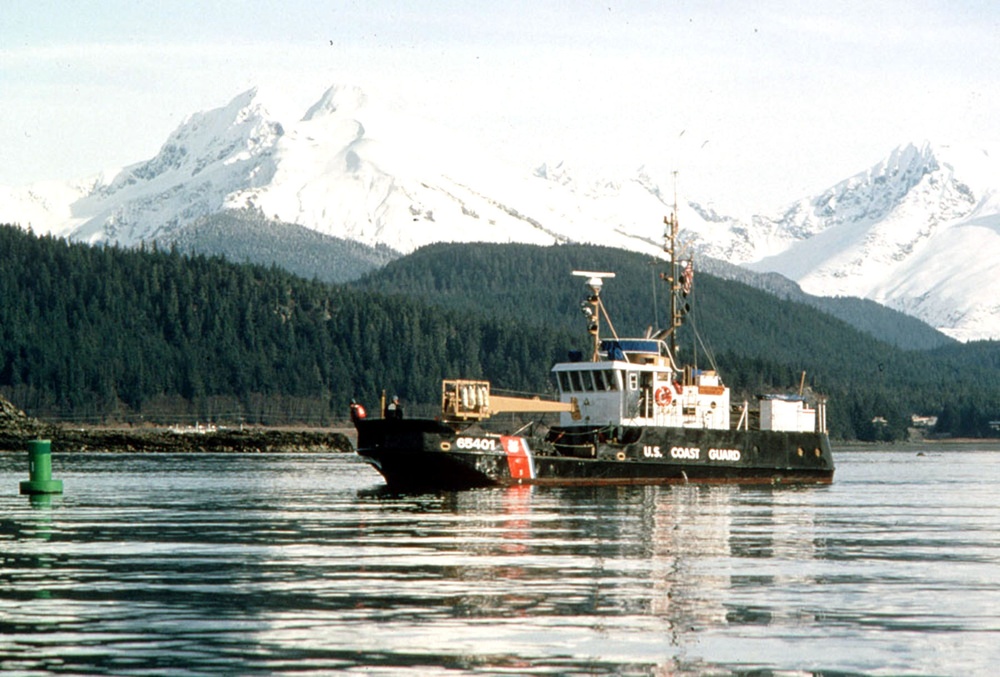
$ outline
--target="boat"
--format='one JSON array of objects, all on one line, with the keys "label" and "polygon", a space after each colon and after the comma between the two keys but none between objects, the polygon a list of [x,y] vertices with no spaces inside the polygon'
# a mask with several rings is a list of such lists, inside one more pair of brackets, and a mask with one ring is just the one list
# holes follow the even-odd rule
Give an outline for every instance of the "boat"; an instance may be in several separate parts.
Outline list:
[{"label": "boat", "polygon": [[[675,211],[665,219],[665,272],[661,274],[670,294],[670,327],[635,338],[618,337],[601,297],[602,287],[616,274],[602,271],[571,271],[584,279],[588,292],[582,307],[592,341],[589,358],[579,351],[551,367],[559,398],[501,396],[484,380],[450,379],[442,381],[440,415],[432,418],[353,417],[357,432],[356,453],[374,467],[391,489],[456,490],[488,486],[535,485],[618,485],[692,483],[791,484],[833,482],[834,464],[826,424],[826,399],[803,397],[804,374],[798,393],[760,396],[753,401],[731,402],[731,393],[717,371],[677,363],[677,331],[686,318],[694,273],[692,260],[677,257],[678,224]],[[558,422],[547,424],[544,419],[558,416]]]}]

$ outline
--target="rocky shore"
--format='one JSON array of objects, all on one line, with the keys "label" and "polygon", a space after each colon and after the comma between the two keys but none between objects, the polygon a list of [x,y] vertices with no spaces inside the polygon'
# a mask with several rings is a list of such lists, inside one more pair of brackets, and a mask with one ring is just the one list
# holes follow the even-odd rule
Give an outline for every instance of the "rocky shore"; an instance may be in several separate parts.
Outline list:
[{"label": "rocky shore", "polygon": [[0,397],[0,451],[24,451],[30,439],[42,438],[51,440],[53,452],[103,451],[108,452],[161,452],[180,453],[193,452],[243,453],[282,452],[290,453],[339,452],[353,452],[353,447],[347,435],[339,431],[274,429],[265,427],[175,429],[151,427],[119,428],[85,428],[48,424],[27,416],[4,398]]}]

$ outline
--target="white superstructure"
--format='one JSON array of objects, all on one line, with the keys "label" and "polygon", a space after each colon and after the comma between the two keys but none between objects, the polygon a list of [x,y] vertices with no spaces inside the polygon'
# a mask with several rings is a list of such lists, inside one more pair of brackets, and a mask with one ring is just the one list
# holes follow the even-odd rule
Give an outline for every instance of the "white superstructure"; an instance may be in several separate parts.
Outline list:
[{"label": "white superstructure", "polygon": [[568,402],[575,397],[579,405],[581,420],[573,422],[567,413],[562,415],[560,425],[578,425],[582,422],[598,425],[657,426],[722,429],[730,429],[730,393],[714,371],[681,371],[674,366],[666,342],[654,339],[621,339],[601,341],[596,360],[558,363],[552,369],[557,378],[561,401]]}]

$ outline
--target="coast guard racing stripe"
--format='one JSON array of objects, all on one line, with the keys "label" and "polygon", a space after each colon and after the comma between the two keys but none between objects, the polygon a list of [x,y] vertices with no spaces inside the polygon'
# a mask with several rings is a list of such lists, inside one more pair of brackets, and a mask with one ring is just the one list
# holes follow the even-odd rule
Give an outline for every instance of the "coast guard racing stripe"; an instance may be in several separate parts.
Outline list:
[{"label": "coast guard racing stripe", "polygon": [[512,479],[530,479],[535,477],[535,472],[532,455],[525,439],[521,437],[507,436],[501,436],[501,442],[506,453],[510,472]]}]

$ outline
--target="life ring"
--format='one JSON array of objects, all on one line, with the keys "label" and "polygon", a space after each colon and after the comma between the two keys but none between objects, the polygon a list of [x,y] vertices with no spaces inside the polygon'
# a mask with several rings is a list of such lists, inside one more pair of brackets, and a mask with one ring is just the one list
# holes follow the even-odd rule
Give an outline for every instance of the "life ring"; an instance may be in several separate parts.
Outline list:
[{"label": "life ring", "polygon": [[670,389],[666,386],[660,386],[655,392],[655,401],[658,406],[664,407],[670,404],[672,397]]}]

